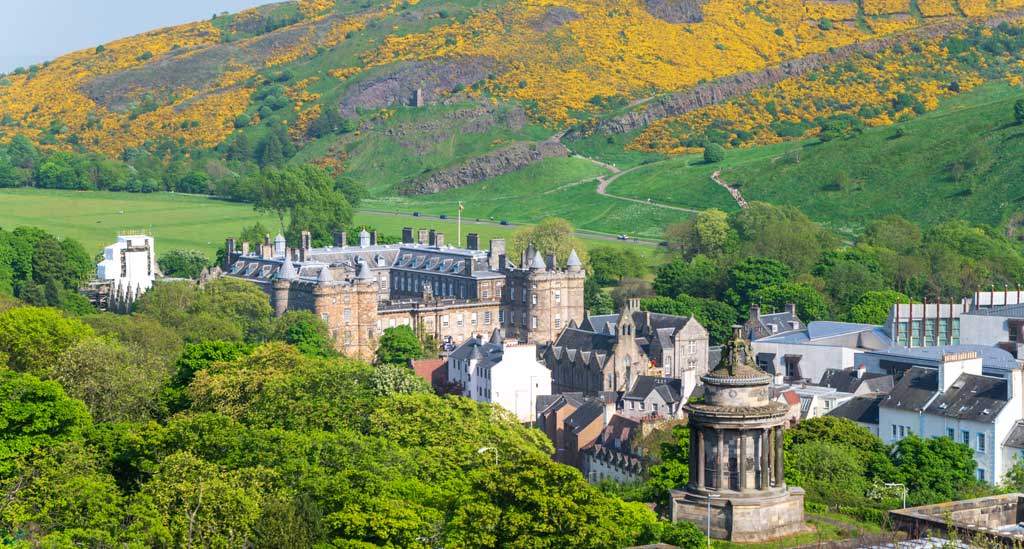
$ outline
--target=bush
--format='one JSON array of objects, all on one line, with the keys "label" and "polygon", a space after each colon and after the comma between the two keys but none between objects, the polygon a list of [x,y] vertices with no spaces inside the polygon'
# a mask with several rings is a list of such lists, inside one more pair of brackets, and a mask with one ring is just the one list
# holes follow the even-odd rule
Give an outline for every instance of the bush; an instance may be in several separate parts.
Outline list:
[{"label": "bush", "polygon": [[249,125],[251,122],[251,117],[248,115],[243,113],[236,116],[234,122],[235,128],[242,128]]},{"label": "bush", "polygon": [[818,25],[819,29],[827,31],[833,30],[834,26],[832,21],[828,18],[820,18]]},{"label": "bush", "polygon": [[703,157],[705,162],[710,164],[724,161],[726,153],[724,147],[715,143],[707,143],[704,148]]}]

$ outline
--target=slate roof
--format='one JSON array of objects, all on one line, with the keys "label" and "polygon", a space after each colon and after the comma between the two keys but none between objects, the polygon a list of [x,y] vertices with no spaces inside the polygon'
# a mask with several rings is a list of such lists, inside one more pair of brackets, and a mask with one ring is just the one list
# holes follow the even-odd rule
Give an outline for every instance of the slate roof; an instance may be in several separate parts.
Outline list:
[{"label": "slate roof", "polygon": [[1024,420],[1017,420],[1004,442],[1004,446],[1021,449],[1024,449]]},{"label": "slate roof", "polygon": [[708,356],[708,364],[709,370],[714,370],[718,365],[721,361],[723,356],[723,350],[721,346],[713,346],[709,347]]},{"label": "slate roof", "polygon": [[983,370],[998,371],[1012,370],[1018,367],[1017,361],[1009,352],[995,347],[980,345],[959,344],[942,346],[909,348],[897,347],[889,349],[864,352],[887,358],[891,357],[904,359],[910,362],[920,362],[922,366],[936,367],[941,362],[943,355],[971,352],[976,352],[983,362]]},{"label": "slate roof", "polygon": [[889,394],[879,403],[880,407],[917,412],[921,412],[937,392],[938,388],[938,371],[934,369],[913,367],[906,371],[904,375]]},{"label": "slate roof", "polygon": [[634,382],[632,387],[622,398],[625,400],[633,400],[640,401],[645,400],[654,392],[658,392],[664,401],[669,404],[677,402],[681,400],[682,385],[681,380],[677,379],[652,376],[638,376]]},{"label": "slate roof", "polygon": [[879,373],[863,373],[859,378],[855,369],[840,369],[830,368],[825,371],[818,385],[833,388],[842,392],[855,393],[862,385],[866,385],[867,391],[875,393],[887,393],[891,391],[894,385],[893,376]]},{"label": "slate roof", "polygon": [[1013,304],[1007,305],[997,306],[989,308],[977,309],[964,314],[968,315],[985,316],[991,316],[1013,318],[1024,318],[1024,304]]},{"label": "slate roof", "polygon": [[878,425],[879,419],[879,405],[882,400],[886,398],[884,394],[874,396],[860,396],[852,398],[841,405],[835,408],[826,414],[830,416],[848,419],[855,422]]},{"label": "slate roof", "polygon": [[1002,379],[963,373],[945,392],[940,395],[928,406],[926,413],[943,416],[954,419],[967,420],[985,423],[992,423],[1008,402],[1007,380]]},{"label": "slate roof", "polygon": [[502,361],[504,351],[503,345],[488,342],[476,337],[471,337],[452,352],[448,357],[461,360],[477,360],[477,366],[486,366],[496,364]]},{"label": "slate roof", "polygon": [[565,404],[569,404],[576,408],[582,406],[587,400],[582,393],[576,392],[563,393],[552,395],[538,395],[536,404],[537,416],[559,409]]},{"label": "slate roof", "polygon": [[799,344],[803,343],[812,344],[819,341],[842,336],[853,336],[859,334],[863,334],[856,343],[861,343],[862,338],[867,337],[877,341],[876,345],[884,348],[892,346],[892,341],[889,335],[882,327],[873,325],[828,321],[813,321],[806,328],[768,336],[758,339],[757,343],[768,343]]},{"label": "slate roof", "polygon": [[595,400],[588,400],[565,420],[565,428],[577,433],[584,429],[595,421],[603,416],[606,407],[601,403]]}]

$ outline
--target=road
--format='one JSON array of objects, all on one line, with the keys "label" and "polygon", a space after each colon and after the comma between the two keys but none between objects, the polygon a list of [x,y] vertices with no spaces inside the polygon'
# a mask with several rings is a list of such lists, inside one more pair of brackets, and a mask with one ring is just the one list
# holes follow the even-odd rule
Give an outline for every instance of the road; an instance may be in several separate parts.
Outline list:
[{"label": "road", "polygon": [[[615,236],[597,233],[576,231],[574,235],[580,238],[620,242],[655,247],[659,245],[659,242],[630,238],[626,240],[621,240]],[[364,209],[360,209],[359,212],[405,218],[418,219],[439,219],[439,216],[429,215],[422,214],[418,216],[410,214],[388,211]],[[499,222],[479,220],[472,218],[463,218],[462,223],[465,225],[474,225],[491,226],[512,229],[524,226],[525,225],[509,223],[504,225]],[[453,222],[457,220],[450,217],[443,221]]]}]

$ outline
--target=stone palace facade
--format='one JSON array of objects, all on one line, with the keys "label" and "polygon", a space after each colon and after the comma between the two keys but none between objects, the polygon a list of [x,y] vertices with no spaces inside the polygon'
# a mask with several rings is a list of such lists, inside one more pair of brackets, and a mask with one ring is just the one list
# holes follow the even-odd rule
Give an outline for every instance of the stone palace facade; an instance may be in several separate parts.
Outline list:
[{"label": "stone palace facade", "polygon": [[558,265],[553,255],[544,256],[530,245],[515,263],[508,258],[504,239],[492,239],[487,250],[480,249],[478,235],[469,233],[465,249],[446,244],[443,234],[430,230],[405,228],[399,244],[378,244],[376,233],[360,232],[358,246],[347,246],[345,232],[335,233],[333,246],[312,248],[310,234],[303,231],[299,245],[293,250],[282,235],[252,246],[244,241],[239,248],[234,239],[226,239],[224,275],[254,282],[268,294],[276,316],[291,310],[307,310],[321,317],[327,324],[339,351],[350,357],[372,360],[380,335],[388,328],[405,324],[421,335],[430,335],[442,342],[457,344],[477,334],[487,334],[499,327],[507,337],[526,342],[544,343],[553,341],[567,324],[584,320],[584,269],[574,250],[564,265]]}]

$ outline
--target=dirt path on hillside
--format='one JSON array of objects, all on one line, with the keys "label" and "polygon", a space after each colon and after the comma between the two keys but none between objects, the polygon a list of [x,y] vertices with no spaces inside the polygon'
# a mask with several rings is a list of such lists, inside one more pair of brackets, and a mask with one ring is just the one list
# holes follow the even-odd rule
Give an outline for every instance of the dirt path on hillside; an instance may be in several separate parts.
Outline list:
[{"label": "dirt path on hillside", "polygon": [[717,184],[725,188],[732,196],[739,206],[741,208],[745,209],[748,207],[748,203],[743,197],[738,188],[731,186],[720,177],[721,170],[716,170],[711,175],[711,179]]},{"label": "dirt path on hillside", "polygon": [[619,169],[613,165],[591,158],[576,154],[574,157],[586,160],[594,164],[602,167],[612,172],[610,177],[601,175],[597,177],[599,184],[596,190],[597,194],[614,199],[624,201],[665,209],[690,213],[699,213],[701,210],[694,209],[669,205],[652,201],[651,199],[644,200],[620,196],[612,194],[607,191],[608,186],[618,178],[631,172],[642,166],[637,166],[624,170]]}]

